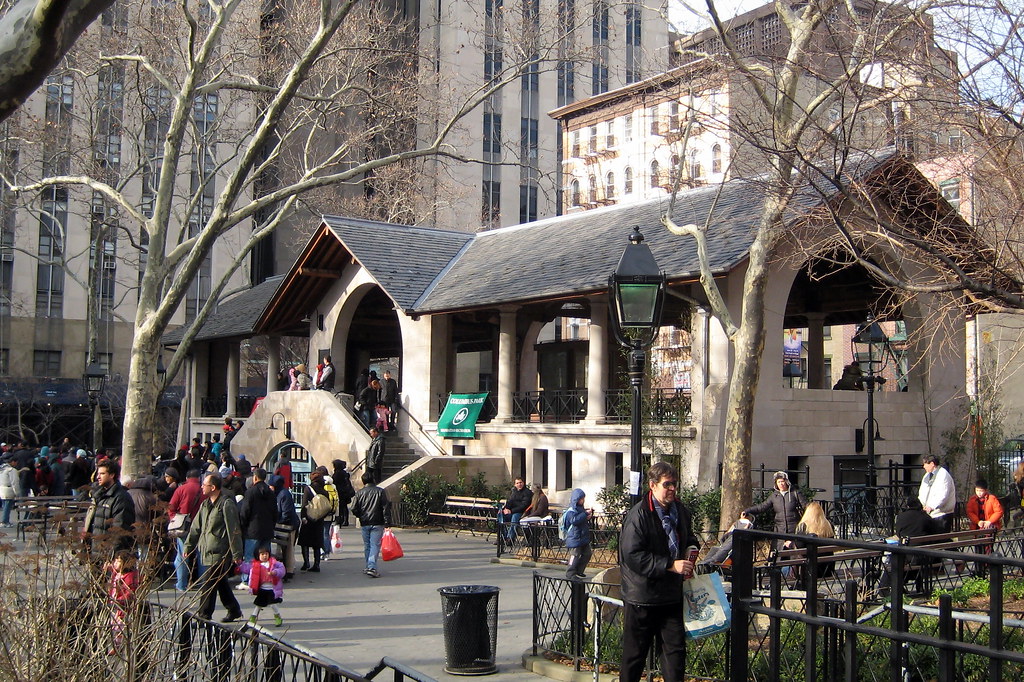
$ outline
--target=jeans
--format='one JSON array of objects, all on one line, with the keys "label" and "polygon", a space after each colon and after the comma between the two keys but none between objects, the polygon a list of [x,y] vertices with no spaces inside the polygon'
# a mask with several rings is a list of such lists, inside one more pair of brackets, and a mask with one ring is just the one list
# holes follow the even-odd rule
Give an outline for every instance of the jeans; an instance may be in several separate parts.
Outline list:
[{"label": "jeans", "polygon": [[4,524],[9,524],[11,512],[14,506],[15,501],[12,497],[11,499],[3,499],[2,516],[2,521],[0,521]]},{"label": "jeans", "polygon": [[586,569],[592,557],[592,549],[590,543],[569,549],[569,554],[568,565],[566,573],[566,578],[580,577],[584,577]]},{"label": "jeans", "polygon": [[381,542],[384,529],[384,525],[363,525],[361,528],[364,547],[364,554],[366,570],[375,570],[381,547]]},{"label": "jeans", "polygon": [[508,529],[505,532],[505,537],[509,540],[513,540],[516,534],[517,527],[519,526],[519,522],[523,515],[522,513],[512,513],[507,515],[499,511],[497,518],[497,521],[500,526],[507,523],[510,524]]},{"label": "jeans", "polygon": [[331,521],[325,520],[323,528],[323,552],[325,556],[333,553],[333,548],[331,542],[331,530],[335,522]]},{"label": "jeans", "polygon": [[176,580],[175,588],[180,591],[184,591],[188,589],[190,578],[192,560],[184,557],[184,538],[175,538],[177,552],[174,561]]}]

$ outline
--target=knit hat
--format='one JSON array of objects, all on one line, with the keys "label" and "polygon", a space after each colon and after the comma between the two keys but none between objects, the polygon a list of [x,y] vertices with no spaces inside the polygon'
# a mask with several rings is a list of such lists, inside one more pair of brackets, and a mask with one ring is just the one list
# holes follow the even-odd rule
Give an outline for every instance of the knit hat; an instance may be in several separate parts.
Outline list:
[{"label": "knit hat", "polygon": [[775,473],[774,478],[776,481],[781,479],[789,481],[789,477],[787,472],[783,471],[779,471]]}]

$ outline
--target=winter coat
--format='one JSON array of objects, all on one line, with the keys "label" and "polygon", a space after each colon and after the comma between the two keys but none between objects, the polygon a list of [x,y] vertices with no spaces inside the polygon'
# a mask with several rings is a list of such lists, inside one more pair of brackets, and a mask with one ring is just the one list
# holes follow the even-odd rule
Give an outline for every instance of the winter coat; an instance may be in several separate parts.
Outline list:
[{"label": "winter coat", "polygon": [[203,497],[201,486],[198,478],[188,478],[174,491],[167,509],[168,516],[172,517],[178,514],[188,514],[190,519],[194,521],[198,513]]},{"label": "winter coat", "polygon": [[322,547],[324,543],[323,536],[324,519],[313,520],[307,514],[307,507],[315,495],[320,494],[328,495],[322,483],[305,486],[300,510],[301,524],[296,543],[303,547]]},{"label": "winter coat", "polygon": [[513,488],[506,501],[503,508],[508,509],[514,514],[517,513],[522,514],[529,507],[532,500],[532,493],[525,485],[521,490]]},{"label": "winter coat", "polygon": [[284,487],[284,478],[278,475],[274,475],[269,478],[269,483],[276,491],[275,496],[279,523],[286,524],[294,530],[298,528],[300,524],[300,519],[295,509],[293,496],[290,490]]},{"label": "winter coat", "polygon": [[380,468],[383,464],[383,459],[386,447],[384,435],[379,435],[372,440],[367,451],[366,460],[366,469],[373,470]]},{"label": "winter coat", "polygon": [[[84,531],[95,535],[101,535],[115,529],[130,532],[135,521],[135,505],[127,491],[118,481],[107,488],[97,486],[91,491],[92,503],[86,515]],[[117,549],[123,549],[131,546],[131,538],[126,536],[117,543]]]},{"label": "winter coat", "polygon": [[356,493],[351,482],[351,476],[347,470],[335,465],[332,477],[339,496],[339,500],[341,504],[347,506]]},{"label": "winter coat", "polygon": [[333,391],[335,384],[335,375],[334,366],[331,362],[324,365],[317,384],[317,388],[324,390],[328,390]]},{"label": "winter coat", "polygon": [[375,526],[382,525],[391,526],[390,507],[390,502],[385,490],[376,485],[366,485],[357,492],[354,498],[351,509],[352,513],[360,522],[360,526]]},{"label": "winter coat", "polygon": [[779,533],[794,534],[807,503],[801,492],[795,488],[791,488],[784,494],[777,489],[762,502],[746,509],[745,513],[751,518],[770,509],[774,511],[774,532]]},{"label": "winter coat", "polygon": [[269,541],[273,539],[274,530],[278,517],[278,511],[276,495],[265,481],[258,481],[246,491],[239,509],[239,517],[243,538],[252,540]]},{"label": "winter coat", "polygon": [[243,558],[243,543],[238,518],[237,506],[234,500],[222,490],[216,501],[204,500],[186,538],[184,545],[186,556],[198,548],[201,564],[210,568],[228,559],[239,561]]},{"label": "winter coat", "polygon": [[566,548],[574,548],[589,545],[591,541],[591,535],[587,510],[579,504],[585,495],[584,490],[576,488],[571,495],[570,506],[563,512],[564,520],[560,519],[560,523],[568,524],[565,540]]},{"label": "winter coat", "polygon": [[1002,527],[1003,508],[997,497],[989,492],[983,500],[976,495],[972,495],[968,500],[966,507],[966,514],[970,521],[970,528],[975,529],[979,528],[979,521],[986,520],[992,523],[992,526],[998,529]]},{"label": "winter coat", "polygon": [[276,599],[283,599],[283,578],[286,572],[284,564],[271,556],[268,563],[270,567],[265,567],[257,559],[245,561],[241,567],[241,574],[249,576],[248,583],[250,593],[254,595],[258,592],[262,583],[271,582],[273,586],[273,594]]},{"label": "winter coat", "polygon": [[[619,561],[621,573],[621,594],[624,601],[635,604],[646,605],[678,604],[682,601],[682,575],[669,570],[677,557],[670,556],[668,537],[657,512],[654,507],[657,503],[649,492],[627,512],[619,538]],[[692,519],[688,509],[676,500],[678,519],[676,527],[681,555],[686,546],[700,546],[692,531]]]},{"label": "winter coat", "polygon": [[9,463],[4,463],[0,468],[0,499],[13,499],[21,496],[21,490],[20,477],[17,471]]}]

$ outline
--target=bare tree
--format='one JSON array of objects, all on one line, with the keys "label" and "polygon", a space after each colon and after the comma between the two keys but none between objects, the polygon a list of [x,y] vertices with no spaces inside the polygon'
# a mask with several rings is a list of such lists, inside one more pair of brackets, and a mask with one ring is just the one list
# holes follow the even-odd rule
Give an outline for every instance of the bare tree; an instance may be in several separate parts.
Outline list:
[{"label": "bare tree", "polygon": [[[180,2],[135,8],[123,26],[144,26],[159,39],[146,44],[128,30],[100,33],[94,42],[83,41],[64,72],[66,78],[90,77],[101,101],[92,113],[103,136],[90,140],[70,135],[65,142],[72,160],[35,181],[7,183],[25,198],[52,191],[82,203],[97,198],[109,207],[118,237],[118,259],[136,265],[141,274],[132,288],[137,296],[124,425],[124,475],[127,480],[147,471],[158,395],[180,368],[196,334],[255,245],[294,213],[303,198],[334,187],[364,198],[400,187],[393,169],[412,171],[421,158],[469,159],[445,142],[464,117],[530,66],[550,58],[543,45],[559,42],[545,33],[531,49],[515,49],[516,22],[501,24],[506,48],[498,70],[486,84],[462,84],[453,98],[451,84],[435,72],[433,59],[424,59],[416,29],[383,7],[356,2],[276,3],[263,8],[237,0],[221,2]],[[189,326],[162,379],[155,371],[161,336],[184,307]],[[109,152],[95,153],[97,142],[110,141],[112,130],[119,136],[116,168]],[[117,111],[142,113],[134,119],[128,114],[110,124]],[[212,257],[222,274],[213,282]],[[112,92],[125,100],[113,107]],[[95,256],[102,238],[91,249]]]},{"label": "bare tree", "polygon": [[[676,225],[666,213],[662,221],[673,233],[695,239],[701,264],[701,281],[713,315],[719,320],[733,347],[734,365],[729,379],[724,438],[722,528],[733,521],[750,502],[750,460],[754,401],[758,388],[766,332],[764,308],[769,269],[791,244],[794,194],[809,183],[831,196],[841,184],[846,159],[858,149],[872,149],[892,140],[891,121],[895,103],[923,98],[924,74],[933,72],[937,63],[949,67],[949,56],[936,48],[930,33],[929,3],[872,6],[868,12],[854,3],[826,2],[795,5],[775,3],[776,26],[782,37],[773,48],[766,40],[758,46],[719,15],[714,0],[707,0],[705,7],[692,9],[708,17],[715,32],[702,42],[685,45],[683,54],[692,59],[702,58],[715,64],[730,87],[729,131],[739,139],[732,163],[762,169],[764,205],[749,249],[739,312],[733,315],[718,288],[707,258],[707,225]],[[874,86],[867,76],[882,63],[900,77]]]}]

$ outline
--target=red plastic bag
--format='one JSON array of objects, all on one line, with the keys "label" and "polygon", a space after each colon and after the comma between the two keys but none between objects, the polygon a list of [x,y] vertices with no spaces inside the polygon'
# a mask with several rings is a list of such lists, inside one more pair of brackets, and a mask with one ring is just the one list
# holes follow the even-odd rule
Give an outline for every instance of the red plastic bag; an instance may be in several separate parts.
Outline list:
[{"label": "red plastic bag", "polygon": [[403,557],[404,553],[396,537],[390,529],[385,529],[382,537],[381,548],[381,554],[383,561],[391,561]]}]

